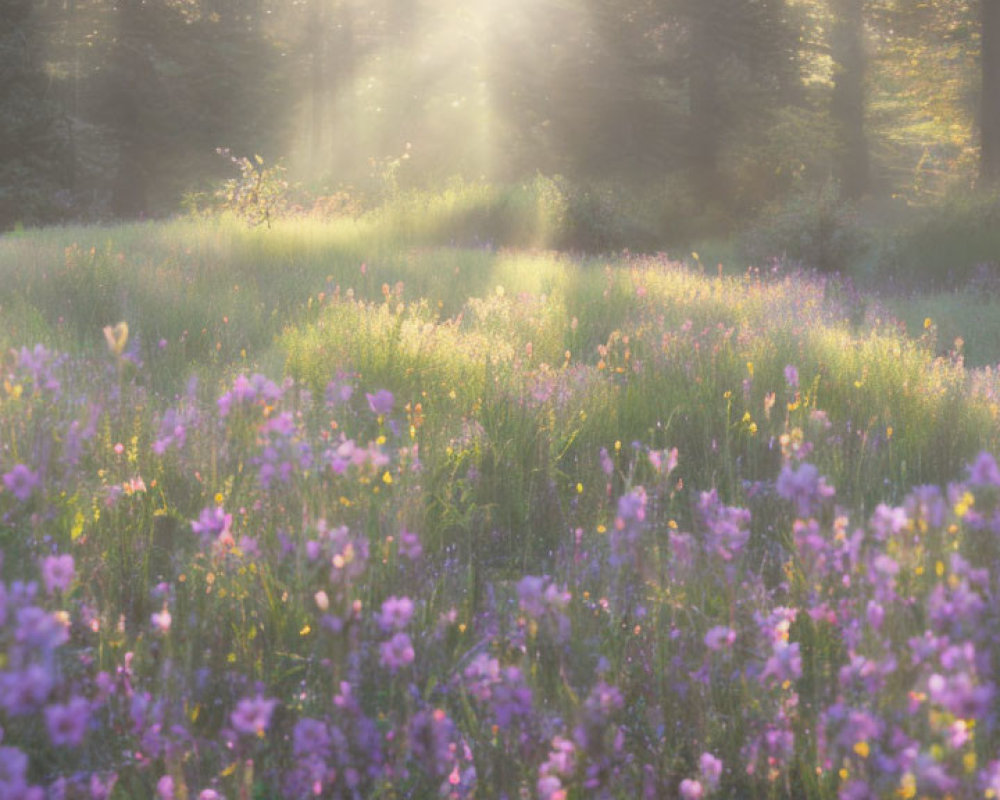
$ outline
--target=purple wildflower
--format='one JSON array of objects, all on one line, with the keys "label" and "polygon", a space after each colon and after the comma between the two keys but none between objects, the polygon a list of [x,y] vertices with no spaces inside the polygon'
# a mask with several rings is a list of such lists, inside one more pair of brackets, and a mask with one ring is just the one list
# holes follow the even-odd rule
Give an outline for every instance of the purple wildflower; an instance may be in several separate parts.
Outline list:
[{"label": "purple wildflower", "polygon": [[78,746],[83,740],[89,723],[90,707],[86,699],[75,695],[67,704],[56,704],[46,707],[45,712],[46,723],[50,739],[54,746]]},{"label": "purple wildflower", "polygon": [[843,713],[844,721],[843,727],[837,737],[838,744],[846,751],[852,750],[858,742],[863,742],[867,743],[878,740],[882,735],[884,730],[884,723],[867,710],[852,708]]},{"label": "purple wildflower", "polygon": [[310,756],[317,756],[324,757],[328,755],[330,750],[332,741],[329,729],[325,723],[319,720],[308,718],[302,718],[295,726],[293,733],[293,751],[297,757]]},{"label": "purple wildflower", "polygon": [[23,346],[18,355],[18,366],[31,373],[31,379],[34,395],[46,390],[57,397],[62,386],[56,374],[56,369],[63,359],[40,344],[36,344],[31,352]]},{"label": "purple wildflower", "polygon": [[260,374],[254,374],[249,379],[243,373],[235,378],[232,389],[221,396],[217,402],[220,417],[227,417],[234,406],[239,407],[248,406],[255,403],[262,405],[274,405],[281,397],[281,389],[269,379]]},{"label": "purple wildflower", "polygon": [[916,486],[905,499],[904,506],[908,516],[915,521],[920,521],[933,528],[938,528],[943,525],[947,509],[947,505],[939,487],[931,485]]},{"label": "purple wildflower", "polygon": [[990,712],[994,695],[993,687],[988,684],[975,684],[973,678],[966,672],[960,672],[954,675],[946,677],[936,673],[930,676],[927,683],[931,701],[940,705],[958,718],[969,719],[986,718]]},{"label": "purple wildflower", "polygon": [[992,790],[994,796],[1000,796],[1000,760],[992,760],[980,773],[980,784],[985,796],[989,797]]},{"label": "purple wildflower", "polygon": [[239,701],[231,716],[231,722],[234,728],[238,733],[262,736],[269,725],[272,713],[277,704],[276,700],[258,696],[254,698],[245,698]]},{"label": "purple wildflower", "polygon": [[398,553],[411,561],[415,561],[419,560],[422,554],[422,547],[420,539],[417,533],[404,529],[400,531],[398,542]]},{"label": "purple wildflower", "polygon": [[736,638],[736,632],[731,628],[727,626],[715,626],[708,631],[703,639],[705,644],[711,651],[718,651],[732,646]]},{"label": "purple wildflower", "polygon": [[666,477],[670,475],[676,467],[678,462],[678,452],[677,447],[660,451],[652,450],[648,452],[648,458],[652,467],[659,473]]},{"label": "purple wildflower", "polygon": [[559,588],[556,583],[546,576],[523,576],[523,578],[516,584],[520,608],[537,623],[543,624],[559,641],[566,641],[570,634],[570,620],[563,612],[571,600],[571,594],[564,588]]},{"label": "purple wildflower", "polygon": [[620,497],[617,506],[617,517],[622,521],[623,525],[635,522],[640,523],[646,520],[646,511],[647,497],[643,487],[637,487],[636,489]]},{"label": "purple wildflower", "polygon": [[169,775],[164,775],[157,781],[157,797],[161,800],[174,800],[175,796],[175,786],[173,778]]},{"label": "purple wildflower", "polygon": [[170,408],[165,413],[160,423],[157,436],[152,445],[153,452],[157,455],[163,455],[170,447],[183,448],[186,442],[188,426],[197,422],[197,415],[193,408],[189,408],[181,410]]},{"label": "purple wildflower", "polygon": [[546,611],[542,598],[543,590],[547,580],[546,576],[530,576],[525,576],[518,582],[517,589],[520,608],[532,616],[540,616]]},{"label": "purple wildflower", "polygon": [[399,631],[403,629],[408,625],[414,610],[413,601],[408,597],[401,597],[391,596],[383,602],[380,613],[377,617],[379,626],[384,632]]},{"label": "purple wildflower", "polygon": [[191,525],[193,532],[200,535],[203,545],[207,545],[213,538],[222,538],[224,534],[230,534],[232,523],[232,515],[226,513],[224,509],[218,506],[205,508],[201,512],[197,521],[192,521]]},{"label": "purple wildflower", "polygon": [[575,744],[570,740],[558,735],[552,739],[552,748],[547,759],[541,766],[539,770],[540,775],[537,784],[537,790],[540,800],[566,800],[568,793],[562,783],[562,778],[570,778],[576,767]]},{"label": "purple wildflower", "polygon": [[0,797],[23,797],[27,791],[27,780],[28,758],[26,754],[16,747],[2,746],[0,750]]},{"label": "purple wildflower", "polygon": [[784,375],[786,382],[791,389],[797,389],[799,385],[799,376],[797,368],[793,365],[787,365],[784,369]]},{"label": "purple wildflower", "polygon": [[611,477],[614,471],[614,464],[606,448],[601,448],[599,456],[600,458],[601,469],[607,477]]},{"label": "purple wildflower", "polygon": [[367,392],[366,395],[369,407],[374,414],[381,416],[387,415],[391,413],[395,402],[393,394],[389,390],[381,389],[372,394]]},{"label": "purple wildflower", "polygon": [[517,585],[517,589],[520,607],[526,613],[535,617],[542,617],[549,609],[560,610],[566,607],[572,597],[567,591],[559,589],[553,581],[546,576],[528,576],[522,577]]},{"label": "purple wildflower", "polygon": [[446,775],[452,770],[454,761],[456,730],[454,724],[443,709],[435,709],[431,711],[421,711],[414,715],[409,726],[409,739],[411,751],[414,761],[421,764],[433,774],[440,776]]},{"label": "purple wildflower", "polygon": [[565,800],[568,796],[566,790],[563,786],[559,777],[551,774],[544,774],[539,779],[536,786],[538,796],[540,800]]},{"label": "purple wildflower", "polygon": [[380,645],[381,664],[394,673],[400,668],[413,662],[415,655],[412,643],[408,635],[402,632],[398,632],[389,640]]},{"label": "purple wildflower", "polygon": [[799,642],[790,643],[779,641],[775,645],[771,655],[767,661],[761,676],[761,681],[771,678],[775,683],[780,685],[786,681],[794,681],[801,677],[802,669],[802,662]]},{"label": "purple wildflower", "polygon": [[867,605],[866,612],[866,617],[873,630],[877,631],[881,630],[885,615],[884,607],[875,600],[870,600]]},{"label": "purple wildflower", "polygon": [[[345,380],[335,380],[328,383],[325,390],[325,401],[328,408],[333,409],[340,405],[348,402],[353,394],[353,386]],[[343,377],[338,374],[338,378]]]},{"label": "purple wildflower", "polygon": [[848,782],[841,787],[838,795],[839,800],[879,800],[879,794],[870,785],[867,781],[854,779]]},{"label": "purple wildflower", "polygon": [[533,710],[533,692],[524,682],[523,674],[517,666],[511,666],[503,669],[501,682],[493,688],[493,707],[497,723],[500,728],[507,728],[515,718],[529,718]]},{"label": "purple wildflower", "polygon": [[40,484],[39,474],[23,464],[16,464],[13,469],[3,475],[3,482],[6,490],[12,493],[16,499],[25,503]]},{"label": "purple wildflower", "polygon": [[639,542],[646,525],[646,521],[648,497],[643,487],[639,486],[619,498],[617,505],[617,512],[611,537],[612,561],[616,566],[639,559]]},{"label": "purple wildflower", "polygon": [[533,695],[531,689],[525,685],[523,675],[520,669],[514,666],[501,669],[498,660],[480,652],[464,671],[465,685],[471,695],[482,702],[491,702],[499,728],[507,728],[515,718],[531,716]]},{"label": "purple wildflower", "polygon": [[64,644],[68,639],[67,622],[42,608],[35,606],[29,606],[18,609],[17,616],[18,627],[15,636],[17,641],[30,647],[36,647],[43,650],[51,650]]},{"label": "purple wildflower", "polygon": [[721,779],[723,766],[722,761],[709,752],[705,752],[700,756],[699,763],[701,777],[710,790],[717,788]]},{"label": "purple wildflower", "polygon": [[609,684],[600,679],[592,689],[584,704],[584,711],[594,720],[605,720],[614,713],[621,710],[624,706],[624,699],[620,690],[615,686]]},{"label": "purple wildflower", "polygon": [[798,514],[803,517],[811,516],[816,512],[826,498],[831,497],[835,491],[825,483],[825,478],[819,475],[819,471],[814,465],[807,463],[802,463],[797,470],[793,470],[791,466],[786,464],[779,475],[775,488],[779,496],[795,504]]},{"label": "purple wildflower", "polygon": [[682,800],[701,800],[704,796],[704,789],[702,785],[699,781],[690,779],[683,779],[679,786],[679,793]]},{"label": "purple wildflower", "polygon": [[44,559],[42,565],[42,574],[47,593],[51,595],[58,591],[64,592],[68,591],[75,577],[75,568],[73,556],[67,554],[53,556],[49,556]]},{"label": "purple wildflower", "polygon": [[709,550],[725,562],[730,562],[740,553],[749,539],[751,515],[747,509],[722,505],[718,497],[717,491],[714,489],[708,492],[702,492],[699,499],[699,510],[707,530],[706,542]]},{"label": "purple wildflower", "polygon": [[471,695],[481,701],[488,701],[492,696],[492,687],[500,682],[500,668],[499,661],[484,653],[479,653],[464,670],[465,686]]},{"label": "purple wildflower", "polygon": [[885,504],[879,504],[874,511],[870,520],[870,527],[876,538],[880,541],[884,541],[889,538],[897,535],[905,528],[909,521],[906,509],[902,507],[891,507]]},{"label": "purple wildflower", "polygon": [[914,770],[918,790],[921,796],[948,796],[955,792],[960,784],[959,780],[948,774],[945,765],[939,764],[934,757],[928,754],[921,754],[914,765]]},{"label": "purple wildflower", "polygon": [[39,709],[47,700],[53,685],[53,679],[48,669],[38,664],[33,664],[19,671],[0,672],[0,706],[11,716],[31,713]]},{"label": "purple wildflower", "polygon": [[977,486],[991,486],[1000,487],[1000,469],[994,457],[988,451],[980,451],[974,462],[967,467],[970,483]]}]

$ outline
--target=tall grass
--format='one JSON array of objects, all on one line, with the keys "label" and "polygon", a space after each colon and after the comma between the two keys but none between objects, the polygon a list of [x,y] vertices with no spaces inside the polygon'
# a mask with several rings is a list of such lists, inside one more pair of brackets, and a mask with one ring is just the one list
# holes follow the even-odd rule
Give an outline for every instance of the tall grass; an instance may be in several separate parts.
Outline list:
[{"label": "tall grass", "polygon": [[317,796],[762,797],[962,796],[1000,789],[995,704],[997,548],[1000,406],[996,374],[938,350],[939,331],[861,315],[849,285],[803,272],[712,274],[664,258],[576,259],[547,252],[413,246],[419,232],[364,218],[327,225],[299,220],[252,232],[231,223],[188,222],[51,230],[0,240],[0,478],[0,631],[6,659],[0,665],[0,795],[211,797]]}]

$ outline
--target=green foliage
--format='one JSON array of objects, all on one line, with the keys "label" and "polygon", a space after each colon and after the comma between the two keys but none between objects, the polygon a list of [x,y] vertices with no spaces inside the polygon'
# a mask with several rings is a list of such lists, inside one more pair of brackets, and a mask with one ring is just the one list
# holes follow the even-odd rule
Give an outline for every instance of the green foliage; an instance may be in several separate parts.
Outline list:
[{"label": "green foliage", "polygon": [[382,205],[361,217],[395,236],[419,243],[541,248],[591,253],[608,253],[630,246],[661,246],[664,240],[655,211],[662,198],[660,194],[638,197],[622,185],[577,183],[559,175],[551,176],[536,174],[532,180],[508,184],[468,182],[456,177],[441,191],[416,190],[400,191]]},{"label": "green foliage", "polygon": [[1000,271],[995,268],[991,271],[983,270],[981,279],[973,282],[965,289],[938,292],[902,293],[888,297],[883,301],[889,312],[901,321],[907,331],[921,331],[929,319],[934,330],[936,353],[961,358],[965,366],[977,368],[995,366],[1000,358]]},{"label": "green foliage", "polygon": [[735,214],[741,217],[750,215],[764,204],[790,204],[801,194],[820,184],[834,169],[834,155],[837,145],[827,114],[811,106],[786,106],[755,117],[727,136],[729,144],[721,162],[727,185],[733,186],[734,196],[731,201]]},{"label": "green foliage", "polygon": [[18,0],[0,9],[0,232],[19,224],[32,226],[58,221],[66,212],[66,188],[68,147],[66,126],[60,123],[58,109],[48,94],[48,81],[37,49],[41,38],[36,29],[35,11],[30,3]]},{"label": "green foliage", "polygon": [[853,207],[839,199],[836,185],[827,183],[821,190],[805,192],[789,198],[786,202],[768,209],[740,236],[739,249],[742,257],[750,263],[761,265],[776,259],[783,259],[827,273],[844,272],[870,248],[870,238]]},{"label": "green foliage", "polygon": [[883,270],[904,287],[941,288],[958,288],[977,280],[987,282],[977,288],[989,290],[989,272],[1000,256],[1000,196],[994,192],[955,192],[940,201],[916,209],[895,235],[891,247],[883,259]]}]

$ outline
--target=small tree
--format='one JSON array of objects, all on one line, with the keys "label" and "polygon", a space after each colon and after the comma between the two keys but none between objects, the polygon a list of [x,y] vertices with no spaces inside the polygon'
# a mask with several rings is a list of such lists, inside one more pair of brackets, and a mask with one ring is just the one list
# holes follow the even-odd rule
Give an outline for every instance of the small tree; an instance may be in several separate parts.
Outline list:
[{"label": "small tree", "polygon": [[227,180],[215,195],[221,200],[221,210],[232,212],[251,226],[255,227],[264,224],[270,229],[271,220],[287,211],[289,186],[285,178],[285,168],[279,164],[265,168],[263,159],[259,154],[251,158],[234,156],[227,148],[219,148],[217,152],[231,161],[239,169],[239,177]]}]

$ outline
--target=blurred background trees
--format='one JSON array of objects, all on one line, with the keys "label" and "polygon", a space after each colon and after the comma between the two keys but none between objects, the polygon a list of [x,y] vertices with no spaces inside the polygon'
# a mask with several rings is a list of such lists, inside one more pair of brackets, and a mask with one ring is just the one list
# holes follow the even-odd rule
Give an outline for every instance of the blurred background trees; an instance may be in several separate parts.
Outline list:
[{"label": "blurred background trees", "polygon": [[408,188],[441,186],[454,177],[508,184],[559,175],[592,204],[641,202],[665,241],[730,232],[803,196],[847,201],[927,203],[951,191],[994,182],[1000,177],[1000,10],[989,0],[609,0],[266,0],[6,0],[0,13],[0,225],[165,215],[233,175],[231,161],[216,155],[217,148],[287,166],[289,179],[318,195],[342,191],[372,203]]}]

